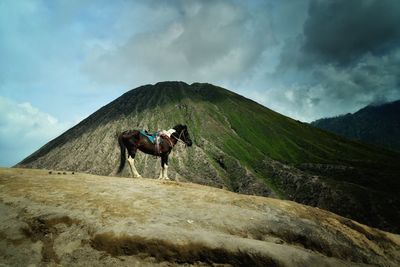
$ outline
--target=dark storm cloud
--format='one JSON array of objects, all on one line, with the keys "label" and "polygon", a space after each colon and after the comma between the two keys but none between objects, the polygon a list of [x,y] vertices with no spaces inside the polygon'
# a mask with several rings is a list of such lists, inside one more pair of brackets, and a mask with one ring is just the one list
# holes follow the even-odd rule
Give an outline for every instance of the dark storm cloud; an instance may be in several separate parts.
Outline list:
[{"label": "dark storm cloud", "polygon": [[309,16],[304,25],[304,42],[301,50],[308,54],[308,59],[320,63],[336,63],[344,65],[352,64],[353,62],[367,53],[371,53],[377,56],[385,54],[400,44],[400,1],[392,0],[342,0],[330,1],[322,0],[320,1],[311,1],[309,8]]},{"label": "dark storm cloud", "polygon": [[[392,101],[400,98],[400,1],[378,0],[342,0],[330,1],[316,0],[309,3],[307,15],[304,20],[302,30],[285,40],[281,52],[280,63],[275,72],[276,83],[281,83],[279,90],[275,89],[271,94],[284,107],[278,111],[288,110],[288,115],[309,120],[352,112],[366,105],[377,102]],[[296,109],[288,108],[290,102]]]}]

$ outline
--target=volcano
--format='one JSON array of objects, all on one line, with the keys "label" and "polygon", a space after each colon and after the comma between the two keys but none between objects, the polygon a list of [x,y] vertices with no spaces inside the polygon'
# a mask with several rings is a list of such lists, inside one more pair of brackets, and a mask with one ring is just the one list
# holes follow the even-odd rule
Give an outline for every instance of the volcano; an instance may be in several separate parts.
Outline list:
[{"label": "volcano", "polygon": [[[240,193],[287,199],[328,210],[372,226],[393,232],[400,233],[400,199],[398,195],[400,188],[400,154],[395,152],[358,142],[315,128],[308,124],[288,118],[244,97],[222,88],[207,83],[161,82],[154,85],[145,85],[129,91],[91,115],[78,124],[50,142],[22,161],[17,166],[22,167],[85,172],[100,175],[115,176],[119,163],[119,148],[116,135],[127,129],[168,129],[179,123],[187,125],[193,141],[193,147],[185,148],[183,144],[178,144],[174,149],[169,161],[169,177],[176,181],[192,182],[221,188]],[[159,159],[138,152],[135,162],[138,171],[143,177],[156,178],[160,170]],[[120,176],[129,176],[128,168],[125,168]]]}]

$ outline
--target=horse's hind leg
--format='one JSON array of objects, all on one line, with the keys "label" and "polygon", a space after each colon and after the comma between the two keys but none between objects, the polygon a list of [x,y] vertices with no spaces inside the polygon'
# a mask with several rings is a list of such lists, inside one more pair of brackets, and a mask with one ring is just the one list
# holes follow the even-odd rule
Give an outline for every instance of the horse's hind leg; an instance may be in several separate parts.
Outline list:
[{"label": "horse's hind leg", "polygon": [[[160,173],[158,178],[159,180],[163,178],[163,173],[164,171],[161,165]],[[161,164],[162,166],[162,163]]]},{"label": "horse's hind leg", "polygon": [[163,162],[163,156],[161,156],[161,167],[159,177],[158,179],[161,180],[159,179],[163,179],[164,171],[163,165],[164,167]]},{"label": "horse's hind leg", "polygon": [[135,151],[129,151],[129,155],[127,160],[129,164],[130,168],[131,174],[133,177],[134,178],[142,178],[142,177],[138,172],[134,164],[134,158],[136,153],[136,149]]}]

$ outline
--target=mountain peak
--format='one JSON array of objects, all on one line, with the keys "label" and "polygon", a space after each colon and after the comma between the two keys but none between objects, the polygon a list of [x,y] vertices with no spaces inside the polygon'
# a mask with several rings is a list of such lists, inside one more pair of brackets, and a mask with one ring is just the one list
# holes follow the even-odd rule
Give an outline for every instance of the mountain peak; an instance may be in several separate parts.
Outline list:
[{"label": "mountain peak", "polygon": [[154,86],[159,87],[165,87],[169,86],[167,87],[174,86],[188,86],[190,85],[185,82],[181,81],[160,81],[162,82],[158,82],[154,84]]}]

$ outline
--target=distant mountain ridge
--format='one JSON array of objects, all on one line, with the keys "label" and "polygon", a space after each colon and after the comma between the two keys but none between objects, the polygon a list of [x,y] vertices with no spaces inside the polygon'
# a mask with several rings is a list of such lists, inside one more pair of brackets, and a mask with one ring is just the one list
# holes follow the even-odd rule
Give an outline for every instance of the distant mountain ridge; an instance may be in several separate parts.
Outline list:
[{"label": "distant mountain ridge", "polygon": [[319,119],[311,123],[313,126],[336,133],[349,138],[385,147],[392,150],[400,151],[400,100],[379,105],[369,105],[352,114],[350,113],[336,117]]},{"label": "distant mountain ridge", "polygon": [[[319,207],[379,228],[400,233],[400,212],[399,207],[400,175],[400,154],[351,141],[284,116],[244,97],[220,87],[205,83],[161,82],[154,85],[145,85],[129,91],[94,113],[77,125],[50,142],[17,165],[23,167],[71,170],[103,175],[115,175],[119,162],[119,148],[115,134],[127,129],[167,129],[179,123],[187,124],[194,145],[186,149],[181,143],[175,147],[169,161],[169,175],[172,179],[193,182],[227,189],[238,193],[261,195],[293,200],[301,203]],[[135,163],[140,174],[144,177],[157,177],[160,169],[159,160],[139,152]],[[129,176],[126,167],[121,176]]]}]

